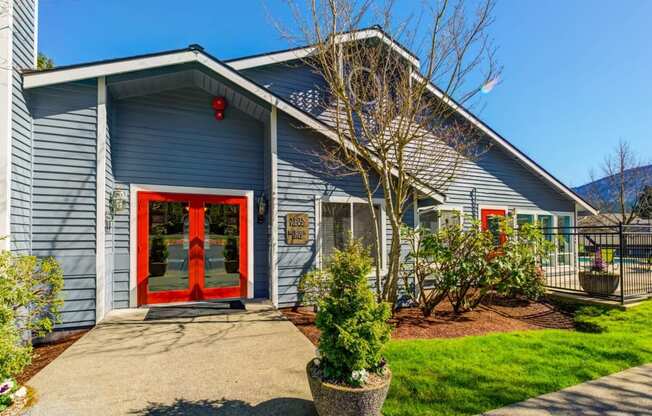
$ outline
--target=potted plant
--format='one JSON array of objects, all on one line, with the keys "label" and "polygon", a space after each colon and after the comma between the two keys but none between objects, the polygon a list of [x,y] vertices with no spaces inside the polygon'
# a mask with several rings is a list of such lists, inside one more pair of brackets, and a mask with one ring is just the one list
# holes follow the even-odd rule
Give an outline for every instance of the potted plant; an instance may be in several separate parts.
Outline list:
[{"label": "potted plant", "polygon": [[329,289],[324,298],[319,301],[319,308],[316,318],[316,325],[321,332],[317,357],[307,364],[307,374],[311,391],[317,412],[321,416],[371,416],[379,415],[390,385],[391,373],[381,353],[384,344],[389,340],[391,328],[387,322],[390,316],[390,307],[384,303],[377,303],[367,281],[372,265],[372,261],[362,244],[358,241],[352,240],[344,251],[336,251],[326,269],[332,278]]},{"label": "potted plant", "polygon": [[239,266],[238,245],[237,238],[233,236],[228,236],[224,249],[224,256],[225,268],[227,273],[237,273],[239,270]]},{"label": "potted plant", "polygon": [[590,294],[599,295],[610,295],[614,293],[618,287],[620,279],[619,274],[608,271],[608,264],[603,259],[601,248],[596,251],[594,260],[589,270],[581,271],[579,273],[579,278],[580,284],[583,290]]},{"label": "potted plant", "polygon": [[150,253],[149,272],[150,276],[161,276],[165,275],[167,267],[167,261],[169,254],[167,244],[163,237],[162,233],[157,233],[152,239]]}]

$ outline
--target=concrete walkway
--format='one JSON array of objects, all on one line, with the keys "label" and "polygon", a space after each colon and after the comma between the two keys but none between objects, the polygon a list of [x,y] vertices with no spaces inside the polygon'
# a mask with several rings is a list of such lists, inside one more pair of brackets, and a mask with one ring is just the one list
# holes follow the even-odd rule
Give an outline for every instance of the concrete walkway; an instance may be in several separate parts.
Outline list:
[{"label": "concrete walkway", "polygon": [[315,415],[305,374],[305,365],[314,355],[314,347],[297,329],[278,312],[267,306],[248,305],[246,310],[216,310],[214,305],[204,303],[194,307],[175,307],[114,311],[108,318],[78,341],[27,383],[37,390],[37,403],[27,414],[32,416],[170,415]]},{"label": "concrete walkway", "polygon": [[574,415],[593,416],[591,415],[617,416],[634,415],[638,416],[647,415],[652,415],[652,364],[634,368],[606,377],[535,398],[484,414],[490,416],[505,416],[509,415],[528,416],[561,415],[569,416]]}]

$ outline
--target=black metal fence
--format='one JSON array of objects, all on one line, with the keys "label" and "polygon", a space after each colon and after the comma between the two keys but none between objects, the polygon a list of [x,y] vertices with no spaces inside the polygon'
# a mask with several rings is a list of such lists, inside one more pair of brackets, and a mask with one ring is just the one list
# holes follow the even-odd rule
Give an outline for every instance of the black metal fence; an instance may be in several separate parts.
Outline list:
[{"label": "black metal fence", "polygon": [[552,227],[542,229],[547,239],[555,244],[555,252],[542,262],[547,288],[560,291],[576,292],[586,296],[616,300],[623,304],[629,302],[652,296],[652,229],[648,226],[626,225],[594,226]]}]

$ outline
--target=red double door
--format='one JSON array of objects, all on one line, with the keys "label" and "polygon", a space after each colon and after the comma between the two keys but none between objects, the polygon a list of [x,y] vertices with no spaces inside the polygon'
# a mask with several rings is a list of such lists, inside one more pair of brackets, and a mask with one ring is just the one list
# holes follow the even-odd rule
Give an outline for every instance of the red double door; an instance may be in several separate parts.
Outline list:
[{"label": "red double door", "polygon": [[138,305],[161,303],[245,297],[247,293],[247,202],[245,197],[217,196],[147,192],[138,192]]}]

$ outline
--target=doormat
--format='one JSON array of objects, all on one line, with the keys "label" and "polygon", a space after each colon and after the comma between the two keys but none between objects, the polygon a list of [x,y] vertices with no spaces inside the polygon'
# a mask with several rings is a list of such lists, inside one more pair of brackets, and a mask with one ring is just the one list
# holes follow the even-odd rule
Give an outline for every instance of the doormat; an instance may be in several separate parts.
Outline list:
[{"label": "doormat", "polygon": [[212,302],[203,302],[179,305],[161,306],[150,307],[144,320],[157,320],[200,317],[218,315],[222,314],[226,311],[233,310],[245,310],[245,305],[239,300],[234,301]]}]

